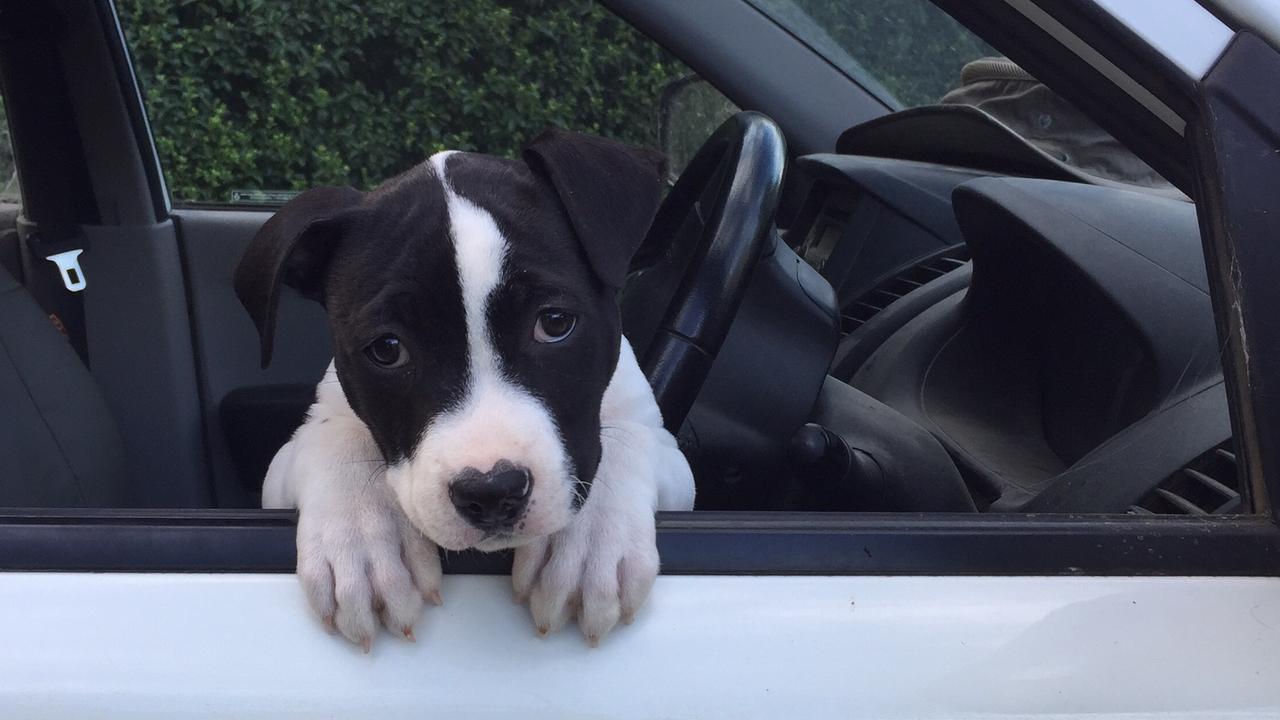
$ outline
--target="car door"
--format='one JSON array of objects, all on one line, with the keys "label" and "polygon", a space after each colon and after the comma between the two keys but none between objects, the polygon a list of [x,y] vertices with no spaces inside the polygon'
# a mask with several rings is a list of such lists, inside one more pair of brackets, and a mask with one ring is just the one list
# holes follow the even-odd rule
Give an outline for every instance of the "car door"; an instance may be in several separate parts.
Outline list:
[{"label": "car door", "polygon": [[[446,557],[445,605],[426,611],[412,644],[383,635],[369,655],[322,631],[293,579],[293,516],[253,509],[257,469],[300,412],[327,359],[328,342],[321,310],[294,296],[283,301],[275,365],[259,369],[254,332],[230,292],[230,269],[270,208],[173,202],[162,162],[184,148],[164,144],[166,114],[142,103],[128,50],[129,16],[110,5],[57,4],[70,32],[60,41],[82,168],[99,212],[77,219],[89,241],[82,270],[95,295],[84,299],[94,373],[129,445],[140,508],[0,510],[0,709],[9,717],[338,716],[713,716],[934,717],[1010,715],[1266,716],[1279,712],[1280,587],[1275,561],[1280,545],[1271,499],[1279,493],[1273,427],[1280,408],[1266,381],[1280,372],[1266,309],[1272,304],[1274,198],[1250,192],[1276,168],[1254,163],[1277,136],[1274,99],[1257,92],[1262,77],[1280,78],[1275,47],[1235,19],[1221,22],[1190,0],[1176,0],[1156,19],[1123,3],[938,3],[1081,106],[1198,200],[1252,514],[1196,517],[673,512],[658,518],[663,574],[641,616],[593,650],[572,630],[538,639],[524,609],[510,601],[509,557],[462,553]],[[608,9],[664,46],[743,108],[763,110],[780,122],[796,155],[829,150],[844,127],[893,109],[866,78],[853,78],[755,3],[610,0]],[[36,156],[51,152],[22,109],[20,47],[8,41],[2,63],[14,132],[29,225],[51,224]],[[221,135],[213,112],[200,152],[245,152],[262,138]],[[158,4],[146,26],[155,49],[191,38],[178,37]],[[265,182],[224,188],[254,201],[272,200]],[[77,163],[49,163],[57,175]],[[208,36],[232,30],[214,21]]]}]

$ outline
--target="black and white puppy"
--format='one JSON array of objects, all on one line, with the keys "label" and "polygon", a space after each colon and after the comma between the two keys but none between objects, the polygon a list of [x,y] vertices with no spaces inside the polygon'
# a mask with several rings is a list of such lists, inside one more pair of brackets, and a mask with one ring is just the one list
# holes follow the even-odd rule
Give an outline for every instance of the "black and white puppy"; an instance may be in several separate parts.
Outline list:
[{"label": "black and white puppy", "polygon": [[333,186],[309,190],[282,207],[254,237],[236,271],[235,290],[259,329],[264,367],[268,363],[281,282],[324,304],[331,326],[336,352],[305,423],[274,458],[264,484],[263,506],[299,508],[297,571],[312,605],[324,621],[367,650],[380,622],[408,638],[425,600],[441,602],[438,546],[454,550],[515,548],[513,582],[517,599],[528,603],[539,634],[557,630],[574,616],[591,644],[637,611],[658,575],[654,510],[693,508],[694,487],[689,465],[664,427],[654,397],[621,330],[616,295],[660,199],[660,162],[654,154],[607,140],[552,129],[531,142],[520,161],[464,152],[442,152],[368,193]]}]

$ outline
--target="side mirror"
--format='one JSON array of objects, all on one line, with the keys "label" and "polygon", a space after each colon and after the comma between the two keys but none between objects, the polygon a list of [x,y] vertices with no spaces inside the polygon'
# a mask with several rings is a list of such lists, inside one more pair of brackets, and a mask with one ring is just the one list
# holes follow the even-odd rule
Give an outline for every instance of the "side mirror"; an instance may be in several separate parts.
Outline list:
[{"label": "side mirror", "polygon": [[670,81],[664,86],[659,99],[659,136],[660,148],[667,160],[669,183],[676,180],[701,146],[724,121],[739,111],[738,107],[706,81],[694,73]]}]

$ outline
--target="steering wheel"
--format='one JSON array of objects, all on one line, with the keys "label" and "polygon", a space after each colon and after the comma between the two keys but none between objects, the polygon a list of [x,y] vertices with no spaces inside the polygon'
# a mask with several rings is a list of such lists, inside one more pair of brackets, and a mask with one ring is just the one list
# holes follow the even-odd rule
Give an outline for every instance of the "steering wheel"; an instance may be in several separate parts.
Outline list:
[{"label": "steering wheel", "polygon": [[624,330],[653,389],[667,429],[675,434],[683,423],[711,369],[749,285],[755,267],[769,243],[785,170],[785,142],[780,128],[768,117],[755,112],[740,112],[723,123],[699,149],[661,205],[620,298]]}]

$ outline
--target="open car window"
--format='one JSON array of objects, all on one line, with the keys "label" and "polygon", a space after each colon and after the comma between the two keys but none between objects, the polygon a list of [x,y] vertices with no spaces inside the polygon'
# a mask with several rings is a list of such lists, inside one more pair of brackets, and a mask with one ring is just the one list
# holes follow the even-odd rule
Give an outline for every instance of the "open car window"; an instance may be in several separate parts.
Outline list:
[{"label": "open car window", "polygon": [[[929,3],[919,0],[870,4],[751,0],[742,8],[847,74],[846,92],[879,98],[897,111],[830,142],[835,152],[789,157],[786,218],[714,374],[680,439],[699,477],[699,504],[695,513],[660,517],[660,540],[675,572],[733,571],[842,572],[882,563],[959,572],[990,571],[996,560],[948,556],[948,534],[1013,543],[1029,534],[1070,553],[1018,555],[1013,572],[1071,571],[1081,566],[1125,572],[1124,543],[1161,522],[1165,554],[1140,560],[1164,573],[1191,557],[1203,571],[1239,570],[1247,560],[1223,561],[1192,542],[1192,525],[1223,531],[1216,550],[1247,545],[1269,507],[1245,481],[1214,310],[1212,267],[1205,267],[1197,206],[1174,194],[1146,192],[1164,182],[1105,133],[1086,135],[1073,108]],[[85,182],[96,211],[77,217],[99,261],[90,265],[89,318],[107,318],[80,393],[110,430],[96,447],[113,464],[107,496],[67,492],[11,506],[182,508],[163,532],[234,536],[210,567],[233,567],[241,550],[278,569],[289,569],[289,515],[256,511],[265,464],[301,421],[332,351],[322,309],[291,292],[282,301],[276,365],[262,371],[252,327],[231,291],[230,270],[271,209],[307,186],[349,183],[365,189],[446,146],[513,156],[521,141],[551,122],[647,145],[659,145],[664,92],[688,80],[696,62],[684,62],[597,4],[531,3],[524,14],[491,7],[476,25],[422,17],[344,14],[293,21],[280,4],[232,19],[208,6],[120,0],[119,18],[144,99],[130,124],[145,164],[151,138],[171,196],[145,199],[159,208],[153,223],[115,215],[110,177]],[[947,133],[893,132],[892,124],[935,105],[977,108],[1057,164],[986,165],[954,152],[962,143],[891,147],[880,140],[931,139]],[[785,117],[787,106],[736,91],[732,100],[717,93],[684,98],[701,124],[680,138],[685,161],[724,115],[751,106]],[[58,522],[35,512],[23,527],[54,545]],[[96,516],[89,524],[150,527],[145,513]],[[746,558],[737,549],[774,543],[787,548]],[[250,529],[272,537],[270,552],[252,550]],[[14,456],[28,462],[36,445],[14,437]],[[470,54],[442,42],[444,29],[472,44]],[[26,316],[49,324],[35,297]],[[707,563],[695,547],[725,550]],[[171,559],[188,550],[176,544],[160,553]]]}]

